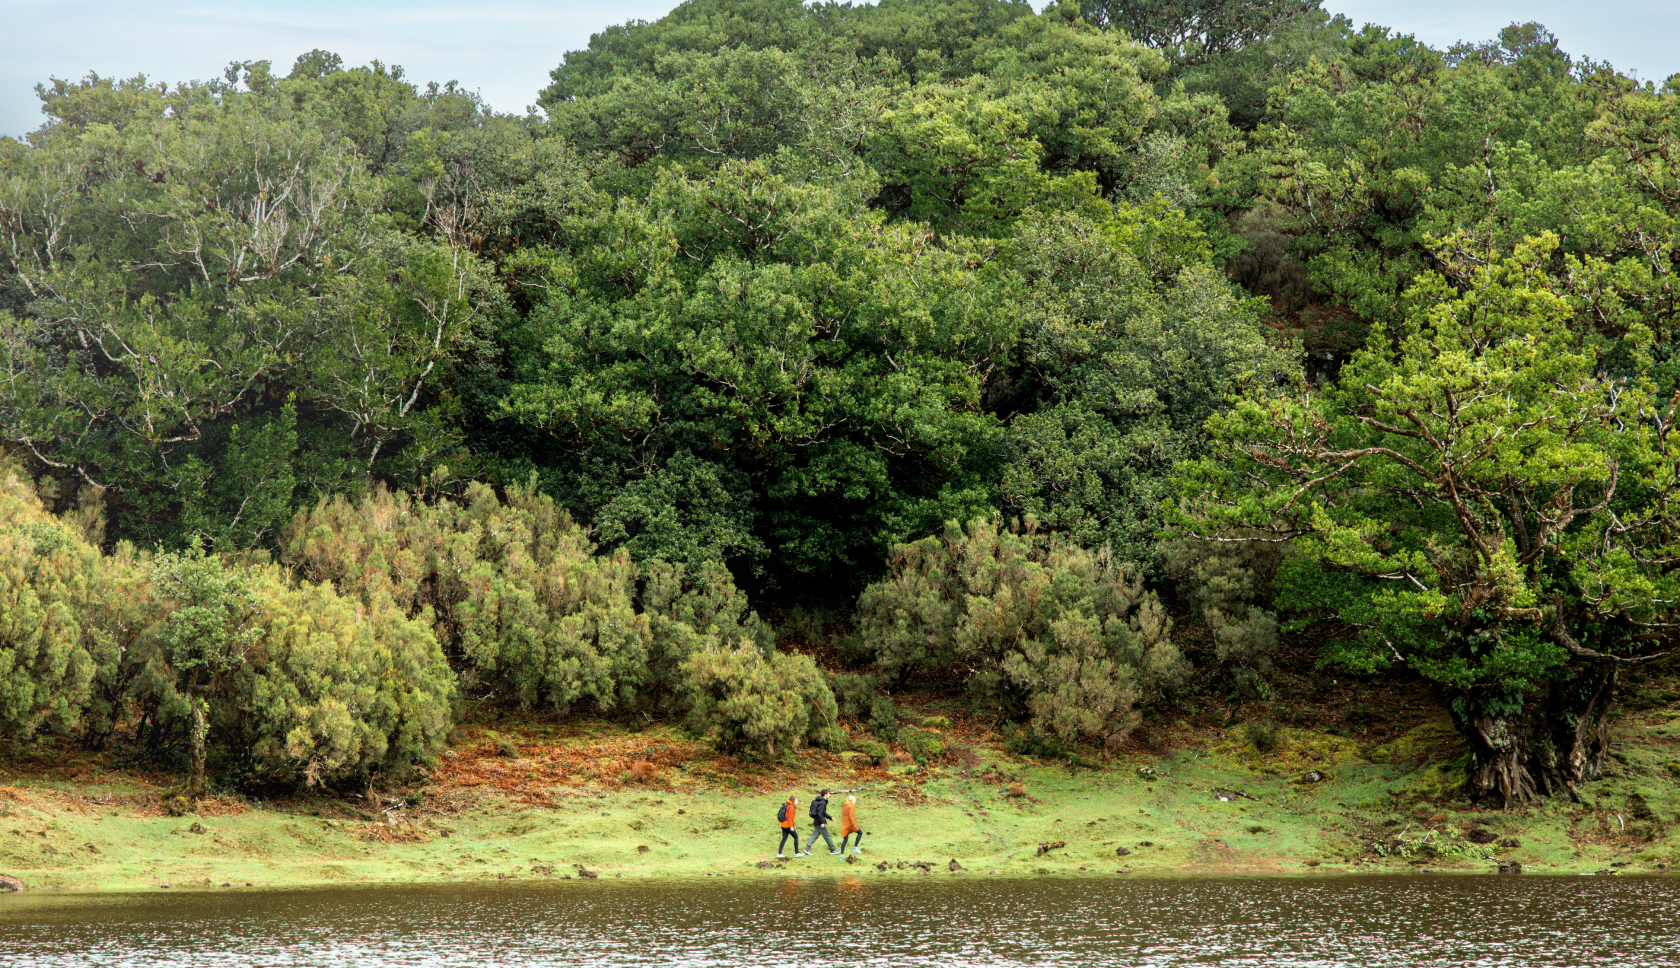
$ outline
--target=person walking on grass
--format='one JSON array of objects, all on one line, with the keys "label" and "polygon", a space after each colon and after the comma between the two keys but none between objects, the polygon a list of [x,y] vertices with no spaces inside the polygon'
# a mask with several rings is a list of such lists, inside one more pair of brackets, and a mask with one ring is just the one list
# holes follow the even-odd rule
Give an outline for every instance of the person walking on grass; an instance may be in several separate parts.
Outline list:
[{"label": "person walking on grass", "polygon": [[847,797],[842,809],[841,827],[843,835],[840,853],[845,854],[849,840],[854,833],[857,838],[857,842],[852,853],[861,853],[861,841],[863,833],[857,824],[855,817],[855,807],[856,799],[855,794]]},{"label": "person walking on grass", "polygon": [[819,836],[825,841],[831,855],[837,855],[842,852],[836,849],[827,828],[828,822],[832,819],[827,812],[827,802],[828,789],[823,789],[810,805],[808,813],[813,822],[813,832],[804,852],[806,856],[811,856],[816,840]]},{"label": "person walking on grass", "polygon": [[796,796],[790,795],[787,801],[782,804],[778,812],[778,819],[781,830],[781,840],[778,846],[777,859],[786,859],[784,851],[787,840],[791,837],[795,851],[794,857],[803,856],[799,848],[799,835],[796,828],[797,807],[798,801]]}]

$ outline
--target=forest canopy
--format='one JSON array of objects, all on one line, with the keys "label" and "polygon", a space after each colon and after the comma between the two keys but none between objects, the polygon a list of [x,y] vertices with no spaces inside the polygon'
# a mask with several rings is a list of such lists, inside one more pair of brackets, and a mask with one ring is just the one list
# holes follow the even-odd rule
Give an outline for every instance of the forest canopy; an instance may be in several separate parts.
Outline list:
[{"label": "forest canopy", "polygon": [[[660,20],[611,26],[560,59],[530,115],[498,114],[460,83],[416,85],[400,68],[309,51],[290,66],[238,61],[208,82],[89,76],[40,84],[42,127],[0,144],[0,709],[0,734],[123,737],[254,782],[359,783],[433,755],[464,705],[677,718],[743,756],[895,737],[891,694],[956,674],[969,701],[1039,748],[1115,748],[1143,717],[1199,690],[1265,698],[1279,638],[1313,633],[1320,663],[1356,675],[1404,673],[1437,688],[1474,751],[1469,792],[1509,803],[1573,787],[1602,769],[1618,675],[1668,654],[1676,634],[1673,423],[1680,394],[1680,73],[1659,85],[1564,50],[1538,23],[1438,51],[1399,31],[1331,16],[1314,0],[1061,0],[1036,13],[1021,0],[688,0]],[[776,615],[831,613],[838,641],[821,668]],[[1207,632],[1195,648],[1174,639],[1175,621]]]}]

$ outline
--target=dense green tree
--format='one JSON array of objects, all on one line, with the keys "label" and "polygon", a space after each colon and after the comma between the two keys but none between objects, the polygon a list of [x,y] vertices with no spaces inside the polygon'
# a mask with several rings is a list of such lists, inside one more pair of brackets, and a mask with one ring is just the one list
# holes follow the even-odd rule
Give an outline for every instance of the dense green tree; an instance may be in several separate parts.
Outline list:
[{"label": "dense green tree", "polygon": [[629,542],[640,554],[665,554],[691,561],[713,548],[752,558],[761,546],[782,575],[847,568],[873,556],[886,540],[987,500],[974,455],[995,437],[995,421],[979,408],[988,363],[1014,338],[1007,293],[984,274],[984,255],[963,243],[933,244],[918,227],[889,225],[864,206],[867,186],[820,183],[756,162],[727,162],[714,173],[665,172],[645,203],[625,201],[578,229],[590,242],[553,256],[525,283],[544,295],[525,323],[539,349],[507,399],[508,416],[553,440],[551,481],[565,504],[601,521],[603,537]]},{"label": "dense green tree", "polygon": [[1365,673],[1400,666],[1440,684],[1475,757],[1468,791],[1512,805],[1554,788],[1569,789],[1600,774],[1609,743],[1608,716],[1618,671],[1663,654],[1674,633],[1673,401],[1654,396],[1647,361],[1627,377],[1606,375],[1592,339],[1573,326],[1573,310],[1539,269],[1557,243],[1548,237],[1520,248],[1514,258],[1475,270],[1462,292],[1427,276],[1407,295],[1412,311],[1391,335],[1379,325],[1368,348],[1354,354],[1336,383],[1320,392],[1252,399],[1209,422],[1221,446],[1212,458],[1186,469],[1184,528],[1207,539],[1287,541],[1293,553],[1278,573],[1280,604],[1299,613],[1332,615],[1362,634],[1331,646],[1327,659]]},{"label": "dense green tree", "polygon": [[29,138],[28,150],[6,152],[0,188],[0,228],[21,311],[0,315],[0,432],[46,468],[106,490],[120,534],[178,542],[193,534],[238,548],[267,543],[290,513],[295,492],[353,486],[401,441],[449,436],[448,424],[420,403],[435,398],[447,360],[470,331],[485,281],[459,240],[400,232],[406,218],[427,227],[438,221],[394,141],[394,100],[413,113],[427,99],[383,69],[317,74],[305,64],[284,80],[257,63],[230,69],[227,80],[176,87],[98,78],[40,89],[51,122]]},{"label": "dense green tree", "polygon": [[1303,263],[1312,285],[1295,304],[1277,307],[1307,323],[1309,349],[1345,354],[1350,344],[1322,331],[1335,328],[1337,318],[1351,315],[1357,327],[1401,314],[1400,297],[1420,271],[1450,269],[1437,255],[1439,240],[1468,232],[1484,261],[1532,235],[1551,230],[1564,239],[1552,268],[1562,277],[1564,261],[1594,254],[1613,262],[1640,257],[1608,230],[1607,208],[1625,217],[1642,193],[1633,180],[1617,172],[1618,161],[1583,134],[1606,105],[1608,86],[1591,65],[1577,65],[1538,25],[1517,25],[1478,55],[1437,52],[1409,36],[1370,26],[1347,39],[1346,54],[1307,66],[1278,86],[1269,114],[1255,132],[1248,150],[1222,159],[1221,183],[1238,209],[1261,197],[1277,204],[1292,257]]},{"label": "dense green tree", "polygon": [[1265,39],[1289,25],[1291,21],[1317,12],[1323,0],[1081,0],[1079,7],[1085,20],[1097,26],[1122,30],[1140,42],[1166,53],[1179,66],[1194,66],[1238,51]]},{"label": "dense green tree", "polygon": [[1264,328],[1262,310],[1206,267],[1206,238],[1180,212],[1123,207],[1104,221],[1036,215],[1024,222],[1011,244],[1011,257],[1028,286],[1029,324],[1023,328],[1019,371],[1009,389],[1009,405],[1026,411],[1012,420],[1005,436],[1000,502],[1013,513],[1031,515],[1041,527],[1061,531],[1088,547],[1110,546],[1119,557],[1159,570],[1159,508],[1170,492],[1171,467],[1202,452],[1202,423],[1245,386],[1276,386],[1298,380],[1299,370],[1291,348]]},{"label": "dense green tree", "polygon": [[226,711],[238,678],[254,660],[262,638],[267,589],[259,587],[266,577],[229,563],[196,546],[185,552],[160,555],[151,563],[151,575],[163,614],[157,631],[160,662],[170,681],[161,714],[186,721],[191,764],[190,793],[194,800],[204,794],[206,757],[213,708]]}]

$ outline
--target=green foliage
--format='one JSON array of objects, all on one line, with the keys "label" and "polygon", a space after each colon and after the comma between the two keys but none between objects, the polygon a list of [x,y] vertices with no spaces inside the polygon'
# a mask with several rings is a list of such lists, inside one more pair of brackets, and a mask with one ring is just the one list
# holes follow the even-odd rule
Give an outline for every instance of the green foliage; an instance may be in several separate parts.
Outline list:
[{"label": "green foliage", "polygon": [[[1614,667],[1650,651],[1644,630],[1669,619],[1672,579],[1661,563],[1676,537],[1666,497],[1676,478],[1666,406],[1656,404],[1648,376],[1607,378],[1591,340],[1574,327],[1571,306],[1540,269],[1557,240],[1544,237],[1519,249],[1515,257],[1471,272],[1468,292],[1426,276],[1407,296],[1412,312],[1391,337],[1379,327],[1372,347],[1355,354],[1336,385],[1317,393],[1249,400],[1209,424],[1223,445],[1215,458],[1187,467],[1181,527],[1194,534],[1288,540],[1293,553],[1277,574],[1281,604],[1308,615],[1331,614],[1364,634],[1330,646],[1327,660],[1370,673],[1399,663],[1452,691],[1454,715],[1479,753],[1474,792],[1522,801],[1559,777],[1566,784],[1595,774],[1603,754],[1594,723],[1604,717],[1603,688]],[[1525,696],[1550,695],[1549,736],[1528,736]],[[1572,752],[1550,764],[1540,752],[1530,775],[1529,750],[1549,747]]]},{"label": "green foliage", "polygon": [[940,761],[945,756],[946,746],[943,740],[937,733],[916,729],[907,729],[900,732],[899,740],[916,763],[925,766]]},{"label": "green foliage", "polygon": [[888,760],[890,753],[889,749],[884,743],[867,740],[853,742],[852,748],[858,752],[868,757],[873,765],[884,765]]},{"label": "green foliage", "polygon": [[355,502],[335,497],[297,515],[284,537],[283,560],[312,581],[330,582],[375,609],[388,602],[408,616],[430,622],[444,648],[466,665],[469,684],[522,707],[614,709],[672,689],[675,673],[690,654],[711,642],[751,636],[767,642],[768,634],[720,565],[702,564],[691,572],[663,561],[648,562],[644,575],[623,551],[599,556],[588,534],[549,498],[528,487],[508,487],[505,501],[486,485],[473,483],[460,501],[442,498],[428,502],[379,488]]},{"label": "green foliage", "polygon": [[552,452],[560,498],[601,523],[602,535],[646,555],[665,552],[690,562],[722,554],[749,564],[762,555],[783,575],[857,567],[894,536],[972,507],[983,490],[972,451],[994,435],[995,420],[977,410],[983,362],[1011,337],[1008,316],[990,311],[1001,297],[964,252],[926,246],[919,232],[882,225],[860,198],[756,162],[727,162],[706,178],[673,169],[660,175],[647,202],[625,203],[588,229],[597,240],[547,264],[544,301],[533,307],[528,324],[541,350],[531,358],[530,378],[512,387],[506,413],[522,425],[560,440],[565,448]]},{"label": "green foliage", "polygon": [[837,710],[835,700],[819,669],[808,656],[780,653],[766,654],[749,642],[713,644],[692,654],[683,665],[683,688],[690,710],[689,721],[694,731],[710,736],[720,752],[749,756],[781,757],[813,740],[834,740],[828,730],[835,725]]},{"label": "green foliage", "polygon": [[1136,721],[1138,707],[1155,701],[1183,680],[1189,668],[1167,635],[1172,624],[1154,594],[1144,591],[1132,568],[1115,562],[1107,550],[1093,553],[1028,527],[1009,531],[983,519],[963,527],[950,523],[944,535],[895,548],[892,576],[866,589],[859,602],[860,633],[876,651],[880,671],[901,681],[926,670],[961,670],[974,701],[1009,720],[1029,720],[1036,731],[1066,741],[1094,739],[1117,745]]},{"label": "green foliage", "polygon": [[1279,625],[1275,615],[1268,607],[1274,596],[1273,580],[1283,556],[1277,544],[1261,539],[1246,541],[1230,534],[1219,541],[1184,540],[1168,547],[1169,569],[1192,608],[1198,611],[1214,640],[1216,662],[1238,697],[1263,699],[1271,696],[1267,678],[1272,671],[1273,653],[1278,642]]},{"label": "green foliage", "polygon": [[1153,571],[1159,569],[1159,506],[1169,495],[1170,468],[1202,452],[1202,423],[1242,388],[1286,385],[1300,376],[1292,348],[1268,337],[1260,307],[1196,262],[1206,257],[1205,236],[1180,213],[1158,207],[1124,208],[1105,221],[1033,216],[1017,230],[1014,257],[1029,288],[1032,323],[1023,333],[1023,372],[1014,399],[1036,409],[1013,420],[1004,439],[1003,506],[1092,548],[1104,545]]},{"label": "green foliage", "polygon": [[652,637],[649,623],[634,612],[636,568],[626,555],[595,557],[588,537],[551,500],[527,488],[510,488],[505,504],[488,486],[472,485],[462,501],[419,502],[406,495],[377,489],[353,504],[340,496],[299,513],[285,536],[283,558],[309,580],[331,582],[374,607],[385,601],[417,619],[428,613],[442,643],[469,665],[474,680],[521,706],[543,705],[564,709],[581,700],[606,710],[633,699],[646,674]]},{"label": "green foliage", "polygon": [[865,674],[841,673],[829,677],[830,688],[836,699],[838,714],[843,718],[857,720],[866,718],[871,714],[874,702],[879,693],[878,685],[873,676]]},{"label": "green foliage", "polygon": [[248,746],[251,777],[265,782],[327,784],[374,775],[402,778],[415,764],[440,750],[453,723],[454,677],[431,630],[389,605],[364,612],[353,599],[342,597],[327,585],[307,585],[277,594],[266,614],[261,663],[244,686],[245,733],[236,749]]},{"label": "green foliage", "polygon": [[754,511],[747,493],[747,482],[738,470],[678,453],[648,477],[628,481],[595,515],[595,535],[606,547],[624,547],[638,562],[656,558],[695,567],[704,563],[738,560],[756,564],[767,552],[752,530]]},{"label": "green foliage", "polygon": [[[282,77],[265,61],[235,64],[213,82],[54,81],[38,89],[49,122],[0,147],[0,439],[41,483],[13,488],[0,521],[0,733],[58,730],[97,744],[126,724],[154,756],[186,746],[254,779],[331,783],[401,770],[436,744],[459,673],[460,697],[528,708],[687,712],[727,748],[765,752],[845,742],[820,695],[770,697],[792,669],[734,581],[739,574],[786,613],[863,589],[861,631],[839,645],[883,684],[955,669],[975,702],[1047,748],[1118,738],[1186,675],[1148,581],[1168,582],[1212,641],[1207,665],[1219,689],[1264,699],[1277,638],[1324,618],[1359,631],[1323,659],[1371,675],[1398,664],[1441,684],[1477,754],[1473,782],[1511,796],[1596,775],[1619,668],[1647,659],[1670,627],[1668,399],[1680,386],[1680,93],[1569,54],[1537,23],[1446,50],[1324,12],[1317,0],[1091,0],[1032,8],[1019,0],[689,0],[658,20],[610,27],[563,57],[534,117],[499,116],[454,84],[417,87],[397,69],[309,51]],[[889,742],[900,737],[894,703],[863,675],[835,678],[836,710]],[[945,525],[997,515],[1034,522],[1020,530]],[[803,644],[835,644],[811,621]]]},{"label": "green foliage", "polygon": [[120,534],[182,543],[194,534],[235,549],[268,543],[291,512],[296,490],[354,487],[369,465],[447,424],[415,407],[435,386],[439,366],[471,327],[484,280],[471,255],[446,233],[438,243],[403,233],[405,193],[421,191],[397,172],[412,130],[426,124],[474,125],[479,110],[453,93],[426,97],[383,69],[325,70],[331,60],[315,56],[286,79],[276,79],[265,61],[231,68],[225,80],[171,86],[96,77],[39,88],[51,124],[0,160],[0,219],[10,240],[4,263],[20,297],[17,312],[0,314],[0,432],[57,474],[109,489]]},{"label": "green foliage", "polygon": [[1164,52],[1178,65],[1194,65],[1234,53],[1264,39],[1297,18],[1317,12],[1323,0],[1082,0],[1078,8],[1089,23],[1126,32],[1140,42]]},{"label": "green foliage", "polygon": [[871,732],[882,741],[889,743],[897,742],[899,727],[896,706],[890,696],[878,695],[871,701],[869,709],[869,722]]},{"label": "green foliage", "polygon": [[32,486],[15,465],[0,462],[0,737],[28,738],[40,727],[67,734],[79,727],[85,706],[91,701],[97,664],[108,660],[116,645],[98,621],[109,607],[105,600],[116,591],[101,556],[85,539],[44,510]]}]

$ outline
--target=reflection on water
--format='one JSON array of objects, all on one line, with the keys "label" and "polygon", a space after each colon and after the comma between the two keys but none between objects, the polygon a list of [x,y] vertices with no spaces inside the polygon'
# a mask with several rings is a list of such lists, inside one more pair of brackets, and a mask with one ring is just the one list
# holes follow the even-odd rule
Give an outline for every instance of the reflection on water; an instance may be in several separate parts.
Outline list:
[{"label": "reflection on water", "polygon": [[912,880],[841,877],[785,880],[628,881],[89,895],[24,894],[0,897],[0,964],[39,966],[431,966],[454,965],[883,966],[1141,965],[1320,966],[1577,966],[1680,965],[1680,880],[1621,878],[1427,877],[1308,879],[1013,879],[965,876]]}]

